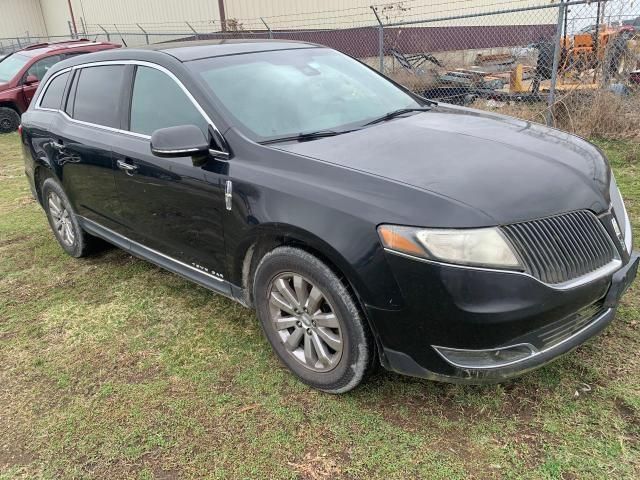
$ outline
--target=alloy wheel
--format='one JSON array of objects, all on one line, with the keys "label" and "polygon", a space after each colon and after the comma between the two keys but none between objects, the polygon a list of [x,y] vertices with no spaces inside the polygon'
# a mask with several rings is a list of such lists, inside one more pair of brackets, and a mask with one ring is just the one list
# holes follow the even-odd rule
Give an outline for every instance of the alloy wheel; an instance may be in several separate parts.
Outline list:
[{"label": "alloy wheel", "polygon": [[54,229],[61,242],[70,247],[74,244],[75,240],[74,228],[71,219],[69,210],[66,207],[59,196],[54,192],[50,192],[48,196],[48,204],[49,210],[53,223]]},{"label": "alloy wheel", "polygon": [[334,309],[321,289],[308,279],[296,273],[286,272],[278,275],[272,280],[268,292],[271,325],[279,335],[287,352],[301,364],[311,370],[318,372],[327,372],[336,367],[342,355],[343,347],[343,337],[340,323]]}]

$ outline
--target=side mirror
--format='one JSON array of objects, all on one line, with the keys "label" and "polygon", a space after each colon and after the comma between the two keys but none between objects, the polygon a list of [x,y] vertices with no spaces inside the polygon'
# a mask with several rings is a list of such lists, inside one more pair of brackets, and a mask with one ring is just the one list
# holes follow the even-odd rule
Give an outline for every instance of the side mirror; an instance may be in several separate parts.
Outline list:
[{"label": "side mirror", "polygon": [[27,75],[24,82],[25,85],[31,85],[35,83],[39,82],[39,78],[32,74],[28,75]]},{"label": "side mirror", "polygon": [[209,148],[208,142],[203,133],[199,128],[194,125],[185,125],[181,126],[171,127],[155,130],[151,137],[151,152],[158,157],[170,158],[174,157],[197,156],[209,153]]}]

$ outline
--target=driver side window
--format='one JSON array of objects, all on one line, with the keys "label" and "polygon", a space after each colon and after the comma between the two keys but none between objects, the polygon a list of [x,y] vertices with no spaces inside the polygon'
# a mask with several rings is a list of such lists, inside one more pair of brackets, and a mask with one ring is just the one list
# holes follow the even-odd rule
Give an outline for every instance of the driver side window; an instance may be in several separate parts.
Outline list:
[{"label": "driver side window", "polygon": [[208,137],[208,126],[207,122],[178,84],[171,78],[163,72],[154,68],[142,66],[137,66],[132,94],[130,118],[130,131],[141,134],[150,135],[157,129],[184,125],[194,125],[200,128],[204,135]]},{"label": "driver side window", "polygon": [[27,70],[26,76],[34,75],[40,82],[45,75],[51,66],[52,66],[61,60],[61,55],[52,55],[54,56],[47,57],[36,62]]}]

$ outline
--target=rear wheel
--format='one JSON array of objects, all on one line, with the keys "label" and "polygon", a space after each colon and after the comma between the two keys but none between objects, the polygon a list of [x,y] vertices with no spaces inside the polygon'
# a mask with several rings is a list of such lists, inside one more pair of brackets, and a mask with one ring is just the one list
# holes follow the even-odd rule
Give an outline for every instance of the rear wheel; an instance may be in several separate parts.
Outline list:
[{"label": "rear wheel", "polygon": [[41,189],[44,208],[51,228],[60,246],[70,255],[77,258],[88,254],[90,247],[90,241],[94,239],[88,236],[82,229],[68,199],[61,186],[52,178],[47,178],[43,183]]},{"label": "rear wheel", "polygon": [[333,271],[317,258],[304,250],[288,247],[279,247],[265,255],[256,269],[253,291],[258,315],[264,331],[274,350],[284,364],[305,383],[329,393],[343,393],[356,387],[374,366],[375,351],[370,331],[351,294]]},{"label": "rear wheel", "polygon": [[0,107],[0,133],[9,133],[17,130],[20,123],[20,117],[16,111],[11,108],[5,107]]}]

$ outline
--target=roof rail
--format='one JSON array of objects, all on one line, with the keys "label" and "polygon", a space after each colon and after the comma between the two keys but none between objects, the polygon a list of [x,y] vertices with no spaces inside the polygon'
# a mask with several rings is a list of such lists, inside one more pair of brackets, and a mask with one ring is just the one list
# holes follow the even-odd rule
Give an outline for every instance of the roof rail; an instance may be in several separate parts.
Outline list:
[{"label": "roof rail", "polygon": [[78,39],[63,40],[52,42],[49,44],[68,43],[83,42],[90,41],[89,39],[85,38],[76,38]]},{"label": "roof rail", "polygon": [[42,43],[39,43],[30,45],[24,48],[23,50],[31,50],[44,47],[50,45],[50,43],[46,42]]},{"label": "roof rail", "polygon": [[84,38],[77,38],[79,39],[63,40],[52,42],[45,42],[29,45],[22,50],[31,50],[44,47],[55,45],[72,43],[81,42],[87,42],[91,40]]}]

